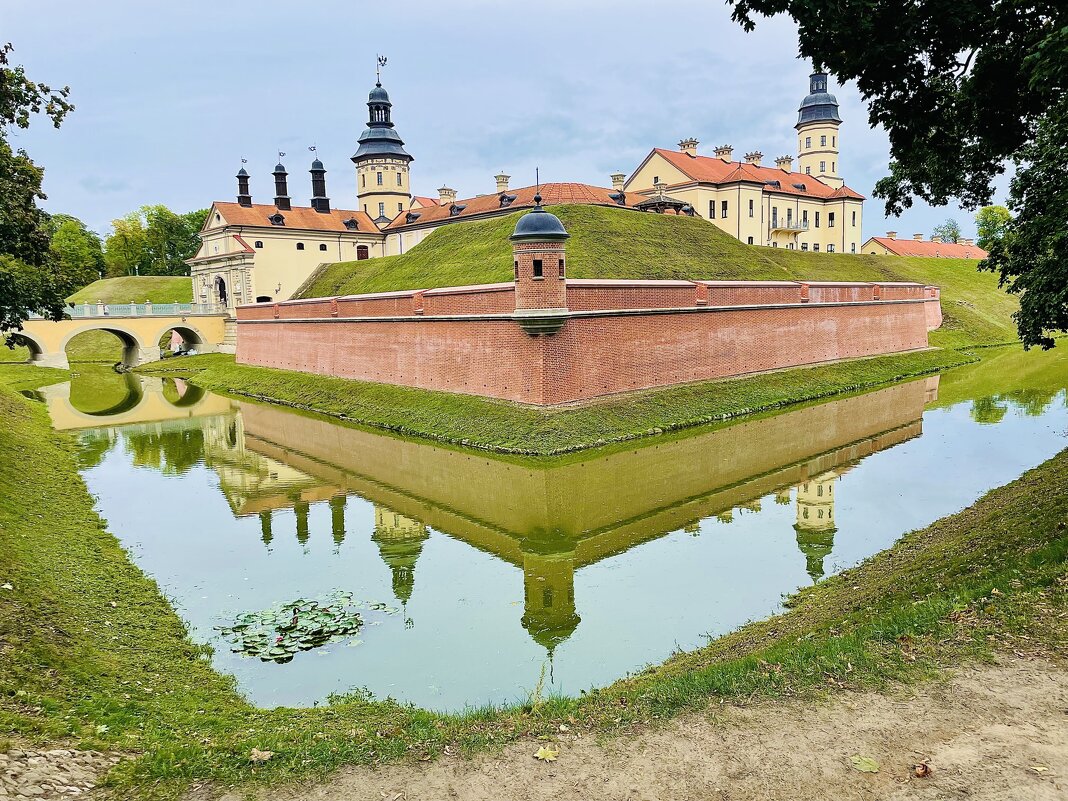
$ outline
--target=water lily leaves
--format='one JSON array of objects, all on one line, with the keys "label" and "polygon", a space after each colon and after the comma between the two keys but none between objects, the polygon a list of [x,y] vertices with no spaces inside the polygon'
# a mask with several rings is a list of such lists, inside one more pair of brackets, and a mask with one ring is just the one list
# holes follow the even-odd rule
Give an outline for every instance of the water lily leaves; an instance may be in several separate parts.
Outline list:
[{"label": "water lily leaves", "polygon": [[858,755],[851,756],[851,762],[854,769],[860,772],[871,773],[877,773],[880,769],[877,761],[870,757]]},{"label": "water lily leaves", "polygon": [[[282,664],[291,661],[297,652],[317,648],[334,641],[355,636],[365,624],[349,592],[336,592],[321,600],[299,598],[259,612],[247,612],[236,616],[232,625],[216,627],[222,636],[231,642],[233,652]],[[384,604],[368,604],[369,609],[391,614],[397,612]]]}]

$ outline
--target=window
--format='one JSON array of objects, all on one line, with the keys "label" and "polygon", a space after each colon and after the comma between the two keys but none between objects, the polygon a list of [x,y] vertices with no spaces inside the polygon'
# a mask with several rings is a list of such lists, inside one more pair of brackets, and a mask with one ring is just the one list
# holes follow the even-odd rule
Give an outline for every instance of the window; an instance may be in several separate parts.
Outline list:
[{"label": "window", "polygon": [[377,172],[377,185],[381,186],[382,184],[383,186],[383,173],[381,172]]},{"label": "window", "polygon": [[808,251],[809,249],[808,243],[801,243],[801,248],[799,248],[803,251]]},{"label": "window", "polygon": [[215,216],[216,223],[217,222],[221,222],[221,218],[222,219],[220,214],[216,213]]},{"label": "window", "polygon": [[402,173],[398,171],[396,175],[397,180],[397,184],[398,186],[402,186]]},{"label": "window", "polygon": [[814,243],[813,246],[813,251],[818,252],[820,248],[818,243]]},{"label": "window", "polygon": [[820,142],[821,147],[825,147],[827,143],[827,138],[825,135],[820,137],[821,141]]},{"label": "window", "polygon": [[805,171],[806,175],[811,175],[811,167],[807,166],[806,165]]},{"label": "window", "polygon": [[297,243],[296,244],[296,249],[301,251],[305,249],[304,243],[300,242],[299,242]]},{"label": "window", "polygon": [[534,278],[543,278],[543,261],[540,259],[534,259],[532,263],[533,268],[532,273]]},{"label": "window", "polygon": [[808,210],[802,210],[802,216],[801,220],[803,228],[807,228],[809,223]]},{"label": "window", "polygon": [[811,148],[811,137],[806,137],[805,140],[805,147],[806,149]]},{"label": "window", "polygon": [[709,210],[708,214],[710,220],[715,218],[715,201],[710,199],[709,204]]},{"label": "window", "polygon": [[827,219],[828,227],[835,227],[835,216],[836,216],[834,212],[828,212]]},{"label": "window", "polygon": [[361,177],[361,186],[364,187],[366,186],[366,174],[362,174]]},{"label": "window", "polygon": [[369,251],[368,246],[364,245],[357,245],[357,260],[365,260],[369,258]]},{"label": "window", "polygon": [[565,279],[565,263],[564,259],[559,259],[558,266],[558,279]]},{"label": "window", "polygon": [[326,251],[327,249],[327,245],[322,243],[319,246],[319,250],[322,251]]},{"label": "window", "polygon": [[836,162],[834,161],[832,161],[832,167],[831,169],[832,173],[835,172],[836,168]]},{"label": "window", "polygon": [[826,172],[826,162],[824,161],[820,161],[820,170],[821,174]]},{"label": "window", "polygon": [[852,226],[855,227],[856,225],[856,211],[852,211]]},{"label": "window", "polygon": [[748,203],[748,214],[750,218],[754,218],[755,209],[754,200],[750,199]]},{"label": "window", "polygon": [[829,244],[827,247],[827,252],[831,253],[835,252],[835,248],[834,244]]},{"label": "window", "polygon": [[404,212],[403,211],[403,204],[402,202],[398,202],[398,213]]},{"label": "window", "polygon": [[264,245],[262,241],[258,240],[254,243],[255,248],[260,249],[262,249]]},{"label": "window", "polygon": [[832,147],[836,147],[836,136],[832,136]]},{"label": "window", "polygon": [[728,218],[728,201],[725,200],[721,202],[721,218]]},{"label": "window", "polygon": [[794,243],[790,242],[792,243],[788,243],[787,248],[788,249],[795,249]]},{"label": "window", "polygon": [[820,227],[820,212],[816,211],[814,215],[815,226],[816,228]]},{"label": "window", "polygon": [[747,244],[752,245],[754,244],[754,238],[750,235],[747,239]]},{"label": "window", "polygon": [[655,185],[655,184],[659,183],[659,176],[654,176],[653,179],[652,183]]},{"label": "window", "polygon": [[385,203],[380,201],[378,212],[379,217],[385,217]]},{"label": "window", "polygon": [[778,246],[779,246],[777,242],[772,242],[772,247],[778,248]]},{"label": "window", "polygon": [[519,277],[519,265],[518,260],[514,260],[514,280],[518,281]]},{"label": "window", "polygon": [[788,207],[787,212],[787,226],[790,227],[792,226],[793,216],[793,209]]},{"label": "window", "polygon": [[856,243],[851,243],[851,248],[850,252],[855,254],[856,252]]}]

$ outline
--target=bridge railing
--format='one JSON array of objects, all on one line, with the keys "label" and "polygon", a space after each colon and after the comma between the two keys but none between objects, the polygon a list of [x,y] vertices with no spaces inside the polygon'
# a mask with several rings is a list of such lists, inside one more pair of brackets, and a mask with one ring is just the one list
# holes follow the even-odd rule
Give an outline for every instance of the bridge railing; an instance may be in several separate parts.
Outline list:
[{"label": "bridge railing", "polygon": [[[226,312],[225,306],[221,304],[203,303],[139,303],[117,304],[84,303],[67,306],[66,311],[68,318],[75,319],[112,317],[168,317],[192,315],[209,315],[222,314]],[[43,319],[41,315],[33,314],[28,319]]]}]

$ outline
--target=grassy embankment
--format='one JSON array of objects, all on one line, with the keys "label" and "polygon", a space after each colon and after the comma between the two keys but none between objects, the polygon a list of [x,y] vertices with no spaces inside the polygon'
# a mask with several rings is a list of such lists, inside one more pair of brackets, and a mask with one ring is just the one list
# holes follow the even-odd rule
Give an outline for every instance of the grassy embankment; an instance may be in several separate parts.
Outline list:
[{"label": "grassy embankment", "polygon": [[[132,302],[172,303],[176,302],[189,303],[192,297],[191,277],[185,276],[126,276],[98,280],[68,297],[67,301],[78,304],[87,303],[125,304]],[[120,340],[113,335],[102,331],[90,331],[71,339],[67,349],[68,359],[72,364],[90,362],[114,364],[122,360],[122,346]],[[0,346],[0,362],[26,362],[29,358],[29,350],[24,347],[8,348]]]},{"label": "grassy embankment", "polygon": [[[559,216],[572,236],[568,243],[568,275],[574,278],[832,280],[913,281],[941,286],[945,323],[931,338],[931,345],[955,348],[983,343],[1016,341],[1011,315],[1018,306],[1015,298],[999,290],[995,274],[976,272],[976,261],[948,259],[817,253],[745,245],[702,219],[658,215],[592,206],[554,206],[550,211]],[[521,212],[499,218],[442,227],[405,255],[327,265],[309,280],[300,294],[306,297],[511,281],[512,267],[510,235]]]},{"label": "grassy embankment", "polygon": [[[370,764],[434,757],[447,747],[467,754],[526,736],[554,737],[565,721],[575,733],[607,733],[650,723],[716,700],[742,701],[761,696],[817,695],[840,688],[880,687],[889,682],[922,678],[966,658],[985,658],[1001,647],[1018,652],[1068,655],[1068,573],[1068,451],[981,499],[968,509],[904,537],[894,548],[798,594],[787,613],[746,627],[697,650],[577,699],[540,699],[503,709],[449,716],[354,696],[321,708],[256,710],[237,696],[232,681],[215,674],[153,582],[136,569],[92,509],[92,499],[78,475],[73,439],[50,429],[44,408],[13,392],[64,377],[37,368],[0,366],[0,451],[0,581],[0,594],[0,737],[118,750],[133,755],[108,777],[115,794],[142,799],[176,797],[194,780],[243,785],[314,777],[346,763]],[[269,763],[256,767],[248,759],[253,748],[275,752]]]}]

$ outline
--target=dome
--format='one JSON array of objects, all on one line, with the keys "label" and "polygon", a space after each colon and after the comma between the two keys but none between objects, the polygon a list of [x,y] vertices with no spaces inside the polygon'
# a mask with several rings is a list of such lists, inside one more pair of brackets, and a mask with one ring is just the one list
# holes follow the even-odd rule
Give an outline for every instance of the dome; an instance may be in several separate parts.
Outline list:
[{"label": "dome", "polygon": [[385,89],[380,84],[376,84],[369,94],[369,103],[390,103],[389,95]]},{"label": "dome", "polygon": [[535,208],[520,218],[510,239],[514,241],[531,240],[542,240],[547,241],[564,240],[570,237],[559,218],[543,209],[540,204],[541,197],[536,195],[535,200],[536,204]]},{"label": "dome", "polygon": [[325,171],[325,168],[322,162],[317,158],[312,162],[311,169],[313,171]]},{"label": "dome", "polygon": [[275,167],[273,173],[286,173],[286,168],[279,162]]},{"label": "dome", "polygon": [[820,72],[814,72],[810,77],[810,92],[802,101],[799,107],[798,126],[806,123],[823,121],[842,122],[839,112],[838,102],[835,96],[826,91],[828,74]]},{"label": "dome", "polygon": [[238,174],[237,172],[237,177],[246,177],[249,175],[247,171],[244,167],[240,167]]}]

